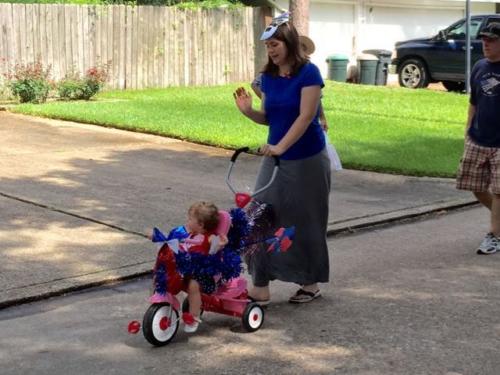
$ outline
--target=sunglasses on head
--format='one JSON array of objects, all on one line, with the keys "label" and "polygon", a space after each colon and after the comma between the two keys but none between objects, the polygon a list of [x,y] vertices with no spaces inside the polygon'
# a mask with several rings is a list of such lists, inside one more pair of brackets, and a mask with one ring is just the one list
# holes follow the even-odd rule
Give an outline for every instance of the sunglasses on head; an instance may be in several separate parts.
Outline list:
[{"label": "sunglasses on head", "polygon": [[289,20],[289,13],[285,13],[273,19],[269,25],[267,26],[262,35],[260,39],[265,40],[271,38],[278,28],[280,26],[287,23]]},{"label": "sunglasses on head", "polygon": [[268,32],[274,28],[276,28],[283,24],[287,23],[289,21],[288,18],[281,18],[283,19],[273,20],[270,25],[268,25],[264,31],[264,32]]}]

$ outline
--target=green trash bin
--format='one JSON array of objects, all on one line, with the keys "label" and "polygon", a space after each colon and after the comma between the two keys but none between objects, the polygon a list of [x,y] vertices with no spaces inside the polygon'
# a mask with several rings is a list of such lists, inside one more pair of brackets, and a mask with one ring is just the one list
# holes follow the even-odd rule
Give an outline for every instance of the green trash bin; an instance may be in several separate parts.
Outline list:
[{"label": "green trash bin", "polygon": [[340,82],[346,82],[347,76],[347,67],[349,59],[346,55],[340,54],[335,54],[327,57],[326,61],[328,65],[328,72],[327,79]]},{"label": "green trash bin", "polygon": [[359,83],[369,85],[375,85],[376,81],[377,70],[378,66],[379,60],[376,56],[369,54],[361,54],[358,58]]},{"label": "green trash bin", "polygon": [[389,65],[391,64],[391,60],[392,52],[388,50],[378,49],[372,49],[368,50],[361,51],[365,54],[370,54],[376,56],[379,60],[378,64],[377,69],[375,84],[378,85],[386,85],[387,83],[389,71]]}]

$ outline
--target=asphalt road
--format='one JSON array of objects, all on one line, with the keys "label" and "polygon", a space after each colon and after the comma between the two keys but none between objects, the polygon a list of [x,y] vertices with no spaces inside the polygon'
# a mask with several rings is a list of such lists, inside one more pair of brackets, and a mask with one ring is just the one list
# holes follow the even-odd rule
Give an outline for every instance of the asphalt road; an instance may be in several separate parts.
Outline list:
[{"label": "asphalt road", "polygon": [[131,335],[126,332],[129,320],[140,319],[147,307],[150,280],[144,279],[0,310],[0,360],[2,374],[248,374],[340,374],[499,375],[500,317],[500,282],[499,277],[500,255],[478,256],[474,251],[487,225],[486,210],[473,208],[422,221],[332,238],[329,242],[333,272],[333,282],[323,286],[323,297],[307,305],[289,305],[286,300],[296,287],[278,282],[272,285],[273,303],[267,310],[264,326],[255,333],[244,333],[237,318],[207,313],[198,333],[189,337],[180,331],[171,344],[162,348],[152,348],[140,334]]}]

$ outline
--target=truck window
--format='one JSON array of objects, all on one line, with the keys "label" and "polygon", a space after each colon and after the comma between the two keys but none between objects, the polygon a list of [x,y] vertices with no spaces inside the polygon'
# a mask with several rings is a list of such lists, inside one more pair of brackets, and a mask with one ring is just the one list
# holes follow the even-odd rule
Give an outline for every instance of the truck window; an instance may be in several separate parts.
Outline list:
[{"label": "truck window", "polygon": [[[466,34],[466,25],[465,20],[448,29],[447,34],[447,39],[460,40],[465,40]],[[471,23],[470,28],[471,38],[474,39],[477,37],[477,34],[482,23],[482,19],[471,19]]]},{"label": "truck window", "polygon": [[496,18],[490,17],[490,19],[489,17],[485,26],[489,25],[491,23],[495,22],[500,23],[500,17]]}]

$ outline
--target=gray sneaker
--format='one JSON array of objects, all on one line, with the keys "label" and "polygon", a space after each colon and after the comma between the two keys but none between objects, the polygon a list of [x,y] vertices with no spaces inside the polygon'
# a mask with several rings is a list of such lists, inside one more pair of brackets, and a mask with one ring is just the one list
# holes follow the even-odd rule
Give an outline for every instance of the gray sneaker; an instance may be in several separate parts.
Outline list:
[{"label": "gray sneaker", "polygon": [[477,254],[483,255],[487,255],[497,253],[495,252],[500,251],[500,240],[496,237],[490,232],[485,237],[481,243],[477,250]]}]

